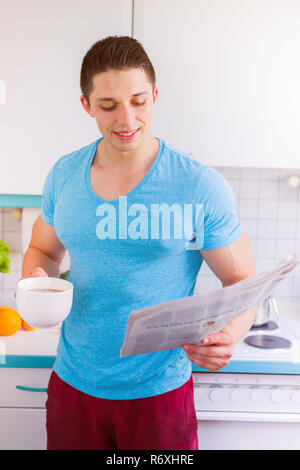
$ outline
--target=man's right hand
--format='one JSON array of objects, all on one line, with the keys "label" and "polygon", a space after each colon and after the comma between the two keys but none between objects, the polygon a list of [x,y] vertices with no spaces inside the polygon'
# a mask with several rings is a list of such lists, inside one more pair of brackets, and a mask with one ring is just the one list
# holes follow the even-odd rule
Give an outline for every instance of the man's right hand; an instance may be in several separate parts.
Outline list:
[{"label": "man's right hand", "polygon": [[[31,277],[43,277],[48,276],[47,272],[41,267],[36,267],[38,268],[35,268],[30,272],[28,276],[22,277],[18,280],[18,282],[23,279]],[[16,291],[14,294],[14,297],[16,297]]]}]

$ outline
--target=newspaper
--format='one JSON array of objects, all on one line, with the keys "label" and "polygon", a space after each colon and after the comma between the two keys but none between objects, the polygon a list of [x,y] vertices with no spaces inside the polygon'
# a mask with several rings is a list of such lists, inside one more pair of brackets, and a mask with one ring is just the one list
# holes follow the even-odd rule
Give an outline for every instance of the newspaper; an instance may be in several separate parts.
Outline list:
[{"label": "newspaper", "polygon": [[187,297],[136,310],[130,312],[124,341],[120,351],[120,357],[172,349],[181,347],[184,343],[199,344],[204,336],[220,331],[231,319],[257,305],[267,297],[279,282],[283,280],[296,266],[300,261],[299,255],[292,254],[270,269],[242,280],[232,285],[221,288],[202,294]]}]

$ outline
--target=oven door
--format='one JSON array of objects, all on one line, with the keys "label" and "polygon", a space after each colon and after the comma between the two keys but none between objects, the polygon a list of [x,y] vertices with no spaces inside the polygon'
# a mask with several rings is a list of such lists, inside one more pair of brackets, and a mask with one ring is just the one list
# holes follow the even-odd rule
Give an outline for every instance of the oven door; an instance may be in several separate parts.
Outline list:
[{"label": "oven door", "polygon": [[199,450],[300,450],[300,414],[292,413],[260,413],[212,411],[201,411],[197,410]]}]

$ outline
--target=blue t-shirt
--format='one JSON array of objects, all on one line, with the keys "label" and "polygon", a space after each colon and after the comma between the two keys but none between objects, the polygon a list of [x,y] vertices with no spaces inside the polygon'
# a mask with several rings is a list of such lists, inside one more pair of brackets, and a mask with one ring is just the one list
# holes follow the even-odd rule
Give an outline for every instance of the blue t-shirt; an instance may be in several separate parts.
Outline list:
[{"label": "blue t-shirt", "polygon": [[[157,138],[160,144],[159,152],[149,171],[135,188],[123,197],[107,202],[95,193],[90,182],[90,170],[98,144],[103,137],[88,145],[59,158],[47,175],[43,191],[41,216],[45,223],[54,226],[59,239],[69,252],[70,258],[69,281],[73,283],[74,288],[71,312],[62,324],[57,356],[53,368],[60,378],[80,391],[96,397],[115,399],[131,399],[152,396],[178,388],[189,379],[192,365],[181,348],[120,358],[120,349],[123,342],[130,311],[172,300],[193,295],[196,279],[203,260],[198,248],[209,250],[223,247],[235,241],[244,230],[237,218],[235,200],[232,190],[225,178],[215,170],[202,164],[190,155],[169,146],[164,140]],[[177,230],[183,219],[191,230]],[[186,207],[186,216],[177,217],[174,212],[183,213]],[[202,226],[204,237],[199,236],[202,245],[197,242]]]}]

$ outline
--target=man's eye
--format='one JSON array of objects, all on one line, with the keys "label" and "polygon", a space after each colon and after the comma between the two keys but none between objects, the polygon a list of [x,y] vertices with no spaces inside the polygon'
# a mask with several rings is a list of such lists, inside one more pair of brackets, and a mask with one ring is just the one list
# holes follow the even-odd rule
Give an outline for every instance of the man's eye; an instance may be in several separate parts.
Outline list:
[{"label": "man's eye", "polygon": [[[116,108],[115,104],[114,106],[113,106],[109,108],[103,108],[102,106],[102,109],[106,111],[110,111]],[[144,105],[146,101],[145,101],[141,103],[134,103],[135,107],[136,106]]]},{"label": "man's eye", "polygon": [[115,107],[114,105],[113,107],[107,108],[101,108],[105,111],[110,111],[114,109]]}]

